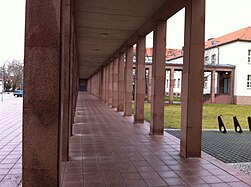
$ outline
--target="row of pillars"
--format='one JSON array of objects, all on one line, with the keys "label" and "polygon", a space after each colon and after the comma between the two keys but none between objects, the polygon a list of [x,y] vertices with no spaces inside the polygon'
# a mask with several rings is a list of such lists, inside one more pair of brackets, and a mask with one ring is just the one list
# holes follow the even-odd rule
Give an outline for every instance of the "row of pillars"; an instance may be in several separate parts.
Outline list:
[{"label": "row of pillars", "polygon": [[72,0],[53,1],[48,1],[26,0],[26,19],[25,42],[24,91],[23,112],[23,157],[22,186],[60,186],[60,179],[63,163],[69,160],[69,139],[72,133],[72,125],[74,121],[74,116],[79,86],[79,77],[74,26]]},{"label": "row of pillars", "polygon": [[[185,24],[185,37],[184,58],[182,76],[182,95],[181,128],[181,139],[180,154],[185,157],[197,157],[201,156],[201,141],[202,119],[203,86],[204,84],[204,34],[205,2],[193,0],[186,3]],[[117,108],[117,111],[123,111],[124,115],[127,116],[132,114],[132,98],[133,54],[133,46],[128,46],[125,51],[122,51],[115,55],[113,59],[108,62],[96,73],[88,80],[88,91],[101,99],[112,107]],[[153,53],[152,72],[148,72],[151,76],[149,85],[151,88],[151,110],[150,135],[163,135],[164,131],[164,116],[165,82],[166,64],[165,60],[166,48],[166,20],[156,20],[153,32]],[[134,123],[144,123],[144,117],[145,81],[145,36],[138,36],[136,47],[135,83],[134,116]]]},{"label": "row of pillars", "polygon": [[[60,186],[61,163],[68,160],[69,143],[79,85],[79,69],[76,56],[76,45],[73,14],[74,10],[72,0],[52,1],[26,0],[25,56],[24,79],[23,126],[23,163],[22,178],[23,186]],[[185,17],[185,40],[183,74],[182,95],[181,155],[185,157],[200,156],[201,152],[202,91],[203,87],[204,43],[205,0],[186,0],[185,5],[186,10]],[[133,50],[132,46],[128,46],[126,51],[121,51],[115,59],[104,67],[88,81],[88,90],[101,93],[102,99],[120,110],[123,110],[125,115],[131,115],[132,95],[132,70]],[[166,35],[166,20],[154,20],[153,65],[152,73],[151,128],[151,135],[163,134],[164,110],[165,61]],[[145,36],[139,36],[137,46],[137,59],[138,63],[137,78],[135,109],[139,110],[143,106],[141,96],[142,92],[140,87],[145,84],[140,82],[142,74],[142,60],[144,45]],[[112,83],[116,77],[109,73],[118,68],[121,73],[120,65],[122,53],[125,53],[124,76],[118,75],[117,85]],[[137,119],[143,119],[140,115],[142,111],[137,113]],[[97,75],[96,80],[100,80],[97,84],[94,79]],[[124,86],[120,86],[122,81]]]}]

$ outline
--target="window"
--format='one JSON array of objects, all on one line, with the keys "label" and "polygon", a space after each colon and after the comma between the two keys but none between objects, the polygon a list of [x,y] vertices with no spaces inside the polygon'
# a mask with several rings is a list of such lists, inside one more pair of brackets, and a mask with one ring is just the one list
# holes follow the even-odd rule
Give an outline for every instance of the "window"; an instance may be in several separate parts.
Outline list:
[{"label": "window", "polygon": [[208,87],[208,78],[206,77],[204,77],[204,89],[207,89]]},{"label": "window", "polygon": [[166,87],[169,88],[169,80],[167,78],[166,83]]},{"label": "window", "polygon": [[251,88],[251,75],[247,75],[247,88]]},{"label": "window", "polygon": [[177,86],[177,88],[180,88],[180,79],[178,79]]},{"label": "window", "polygon": [[251,49],[249,49],[248,52],[248,63],[251,63]]},{"label": "window", "polygon": [[208,63],[209,59],[209,56],[205,56],[205,63]]},{"label": "window", "polygon": [[176,79],[174,79],[174,88],[176,88]]},{"label": "window", "polygon": [[213,54],[211,58],[211,64],[216,64],[216,54]]}]

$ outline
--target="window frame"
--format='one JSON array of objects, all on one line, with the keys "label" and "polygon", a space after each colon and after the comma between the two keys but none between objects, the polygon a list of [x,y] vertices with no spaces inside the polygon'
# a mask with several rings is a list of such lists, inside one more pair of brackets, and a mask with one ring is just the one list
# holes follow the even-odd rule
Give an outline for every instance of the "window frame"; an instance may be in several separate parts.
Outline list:
[{"label": "window frame", "polygon": [[251,64],[251,49],[248,49],[248,63]]},{"label": "window frame", "polygon": [[248,74],[247,77],[247,88],[250,89],[251,89],[251,74]]},{"label": "window frame", "polygon": [[211,64],[216,64],[216,54],[213,54],[211,57]]}]

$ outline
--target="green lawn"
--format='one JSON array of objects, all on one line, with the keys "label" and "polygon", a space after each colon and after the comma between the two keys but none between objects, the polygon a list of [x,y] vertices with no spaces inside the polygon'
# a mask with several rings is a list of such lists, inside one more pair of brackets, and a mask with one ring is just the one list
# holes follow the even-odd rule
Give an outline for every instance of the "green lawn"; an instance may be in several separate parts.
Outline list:
[{"label": "green lawn", "polygon": [[[203,129],[218,129],[218,123],[217,118],[220,114],[227,129],[234,129],[233,122],[233,116],[237,116],[238,119],[240,124],[243,129],[248,129],[248,125],[247,118],[249,116],[251,116],[251,106],[234,105],[214,104],[208,104],[203,106]],[[166,106],[165,107],[165,128],[180,128],[180,113],[181,109],[180,105],[168,105]],[[145,119],[146,121],[150,121],[150,104],[146,102],[145,107]]]},{"label": "green lawn", "polygon": [[[181,101],[181,98],[179,97],[174,97],[174,101]],[[165,96],[165,101],[169,101],[169,96]]]}]

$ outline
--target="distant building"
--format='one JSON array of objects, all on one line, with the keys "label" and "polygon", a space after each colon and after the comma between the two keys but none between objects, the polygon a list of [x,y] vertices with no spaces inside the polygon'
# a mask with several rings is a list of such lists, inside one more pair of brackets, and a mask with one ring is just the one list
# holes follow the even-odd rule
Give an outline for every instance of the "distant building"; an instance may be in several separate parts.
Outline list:
[{"label": "distant building", "polygon": [[[205,44],[205,51],[204,94],[209,97],[205,97],[205,102],[212,103],[223,103],[246,104],[251,104],[251,26],[243,29],[233,32],[217,38],[213,38],[208,40]],[[174,72],[174,82],[173,91],[176,96],[180,95],[181,89],[181,82],[182,74],[180,70]],[[171,58],[167,60],[167,65],[173,64],[178,65],[183,63],[183,57],[181,54],[180,56]],[[170,81],[170,71],[168,71],[166,78],[166,92],[169,93]],[[216,95],[214,97],[212,101],[212,95]],[[213,91],[215,94],[212,93],[212,89]],[[215,86],[210,86],[213,84]],[[210,71],[207,69],[210,68]]]},{"label": "distant building", "polygon": [[[205,42],[205,54],[204,83],[204,102],[207,103],[230,104],[244,104],[251,105],[251,27],[246,27],[246,28],[233,32],[217,38],[212,38]],[[166,83],[165,87],[166,95],[170,95],[176,97],[180,97],[181,95],[182,76],[183,56],[183,50],[179,49],[166,49]],[[149,71],[151,74],[152,56],[152,48],[146,48],[146,80],[147,78],[146,92],[148,100],[150,99],[151,89],[151,78],[149,75]],[[136,58],[134,58],[134,62],[136,62]],[[136,54],[136,49],[133,50]]]}]

